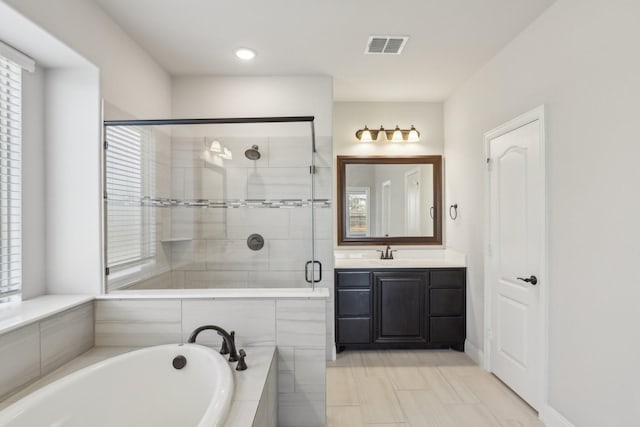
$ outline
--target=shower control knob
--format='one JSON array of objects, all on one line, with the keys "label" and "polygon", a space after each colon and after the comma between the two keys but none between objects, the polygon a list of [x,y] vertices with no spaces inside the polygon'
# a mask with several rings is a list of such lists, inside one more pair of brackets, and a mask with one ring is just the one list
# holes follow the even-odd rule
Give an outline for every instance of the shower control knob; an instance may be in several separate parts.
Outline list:
[{"label": "shower control knob", "polygon": [[252,250],[256,251],[262,249],[264,245],[264,237],[259,234],[253,234],[248,237],[247,242],[247,246]]}]

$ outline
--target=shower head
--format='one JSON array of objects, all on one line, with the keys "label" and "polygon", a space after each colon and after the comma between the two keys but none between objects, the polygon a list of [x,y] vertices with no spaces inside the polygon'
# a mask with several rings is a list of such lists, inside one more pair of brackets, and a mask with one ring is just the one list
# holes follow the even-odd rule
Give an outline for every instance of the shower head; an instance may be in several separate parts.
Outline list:
[{"label": "shower head", "polygon": [[246,158],[250,160],[256,160],[260,159],[261,155],[259,151],[259,147],[257,145],[253,145],[251,148],[246,150],[245,153]]}]

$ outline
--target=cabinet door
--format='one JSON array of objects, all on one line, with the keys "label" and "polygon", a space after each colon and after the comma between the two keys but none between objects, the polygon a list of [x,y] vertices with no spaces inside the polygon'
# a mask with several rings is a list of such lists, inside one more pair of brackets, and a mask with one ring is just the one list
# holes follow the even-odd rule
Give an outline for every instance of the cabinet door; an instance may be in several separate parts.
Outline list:
[{"label": "cabinet door", "polygon": [[426,342],[426,294],[427,277],[426,273],[396,272],[373,272],[375,308],[374,316],[375,324],[374,340],[378,343],[421,343]]}]

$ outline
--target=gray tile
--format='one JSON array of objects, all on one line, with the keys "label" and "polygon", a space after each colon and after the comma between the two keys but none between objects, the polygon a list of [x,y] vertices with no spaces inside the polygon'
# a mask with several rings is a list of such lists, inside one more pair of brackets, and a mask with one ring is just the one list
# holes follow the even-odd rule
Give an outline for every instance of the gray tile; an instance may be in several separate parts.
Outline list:
[{"label": "gray tile", "polygon": [[294,377],[294,371],[280,371],[278,374],[278,387],[280,392],[285,393],[291,393],[295,392]]},{"label": "gray tile", "polygon": [[103,300],[96,302],[95,342],[96,346],[146,346],[181,342],[181,301],[177,300]]},{"label": "gray tile", "polygon": [[326,332],[325,321],[325,302],[312,300],[277,300],[276,307],[277,346],[291,346],[322,347],[326,344],[325,337]]},{"label": "gray tile", "polygon": [[257,233],[269,240],[274,239],[284,239],[288,238],[290,226],[289,217],[291,209],[277,209],[255,208],[253,209],[227,209],[227,237],[230,239],[247,239],[250,234]]},{"label": "gray tile", "polygon": [[0,336],[0,359],[2,363],[0,367],[0,399],[21,386],[39,377],[40,373],[40,338],[39,325],[36,323],[21,328]]},{"label": "gray tile", "polygon": [[239,270],[243,271],[252,270],[267,270],[268,268],[270,245],[273,242],[267,242],[263,248],[257,251],[251,250],[247,245],[246,239],[241,240],[226,240],[222,241],[216,240],[211,240],[207,241],[206,250],[206,266],[208,270],[225,270],[230,271]]},{"label": "gray tile", "polygon": [[269,147],[271,155],[268,163],[268,167],[273,168],[294,168],[303,165],[311,165],[312,157],[312,142],[310,136],[291,137],[282,136],[278,137],[269,137]]},{"label": "gray tile", "polygon": [[324,346],[317,348],[306,348],[296,347],[294,351],[295,353],[295,375],[294,379],[296,392],[324,392],[326,389],[326,351]]},{"label": "gray tile", "polygon": [[306,200],[311,198],[311,176],[309,173],[309,164],[302,167],[294,168],[258,168],[248,170],[248,198],[253,199],[269,199],[273,200],[284,199],[302,199]]},{"label": "gray tile", "polygon": [[206,270],[206,253],[207,241],[203,240],[190,240],[192,241],[171,242],[171,250],[172,270]]},{"label": "gray tile", "polygon": [[92,302],[44,320],[40,324],[41,346],[41,374],[45,375],[93,347],[94,343],[94,303]]},{"label": "gray tile", "polygon": [[[187,300],[183,301],[183,337],[185,341],[194,329],[200,326],[212,324],[217,325],[228,331],[236,330],[236,348],[251,346],[274,346],[276,333],[275,328],[275,300],[243,300]],[[214,332],[202,333],[198,338],[198,343],[219,347],[223,340]]]},{"label": "gray tile", "polygon": [[304,266],[296,271],[248,271],[248,287],[257,288],[309,288],[310,284],[305,279],[304,270]]},{"label": "gray tile", "polygon": [[184,278],[184,287],[187,289],[225,288],[245,288],[248,284],[248,272],[244,271],[186,271]]},{"label": "gray tile", "polygon": [[294,347],[277,346],[278,362],[278,371],[294,371]]},{"label": "gray tile", "polygon": [[308,395],[300,393],[294,394],[299,398],[295,400],[283,399],[286,393],[281,393],[279,396],[278,418],[280,427],[324,427],[326,424],[325,400],[311,400]]}]

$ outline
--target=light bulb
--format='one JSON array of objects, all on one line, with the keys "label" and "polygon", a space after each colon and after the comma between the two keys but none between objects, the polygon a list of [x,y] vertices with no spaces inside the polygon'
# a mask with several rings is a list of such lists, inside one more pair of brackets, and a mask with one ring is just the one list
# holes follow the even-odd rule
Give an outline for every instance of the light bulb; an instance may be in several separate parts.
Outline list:
[{"label": "light bulb", "polygon": [[396,127],[393,133],[391,141],[394,142],[402,142],[403,140],[402,133],[398,125]]},{"label": "light bulb", "polygon": [[222,151],[221,144],[217,139],[214,139],[211,143],[209,150],[213,152],[219,153]]},{"label": "light bulb", "polygon": [[235,51],[235,55],[240,59],[247,61],[252,59],[255,58],[256,54],[253,50],[246,48],[240,48]]},{"label": "light bulb", "polygon": [[371,133],[367,126],[365,126],[365,127],[362,131],[359,138],[360,142],[371,142],[373,141]]},{"label": "light bulb", "polygon": [[408,142],[418,142],[420,139],[420,135],[413,125],[412,125],[408,135]]}]

